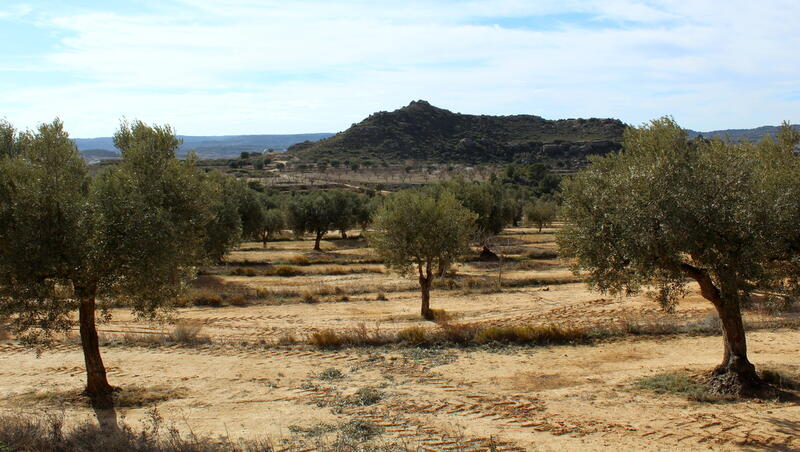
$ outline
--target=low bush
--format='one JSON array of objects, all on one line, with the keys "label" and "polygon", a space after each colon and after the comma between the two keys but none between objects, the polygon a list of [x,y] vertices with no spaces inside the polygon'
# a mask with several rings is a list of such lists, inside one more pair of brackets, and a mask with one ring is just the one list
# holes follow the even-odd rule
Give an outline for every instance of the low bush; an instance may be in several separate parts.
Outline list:
[{"label": "low bush", "polygon": [[344,374],[338,369],[334,368],[329,368],[324,370],[317,375],[317,379],[329,381],[338,380],[344,378]]},{"label": "low bush", "polygon": [[355,392],[350,398],[351,404],[357,406],[368,406],[373,405],[381,401],[384,397],[383,393],[373,388],[361,388]]}]

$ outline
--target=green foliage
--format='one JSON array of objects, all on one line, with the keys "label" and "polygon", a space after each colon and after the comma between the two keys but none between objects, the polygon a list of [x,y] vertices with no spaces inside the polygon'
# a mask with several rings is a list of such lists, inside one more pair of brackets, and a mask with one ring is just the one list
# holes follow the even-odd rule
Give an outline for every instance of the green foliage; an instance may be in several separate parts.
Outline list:
[{"label": "green foliage", "polygon": [[538,197],[555,195],[560,189],[561,177],[550,172],[550,168],[546,165],[541,163],[534,163],[532,164],[511,164],[506,167],[500,175],[500,183],[507,185],[514,185],[524,187],[530,195]]},{"label": "green foliage", "polygon": [[203,196],[207,201],[209,209],[213,216],[206,226],[205,248],[208,255],[217,262],[221,261],[225,253],[239,244],[242,237],[242,217],[240,213],[240,205],[243,201],[242,199],[249,190],[244,183],[220,172],[215,171],[206,174],[207,182],[206,191]]},{"label": "green foliage", "polygon": [[16,332],[31,341],[44,341],[57,331],[64,331],[73,325],[72,314],[80,300],[98,297],[129,305],[139,315],[153,316],[169,306],[197,264],[205,260],[208,226],[216,218],[207,198],[213,191],[208,180],[197,170],[193,157],[179,162],[174,156],[180,142],[169,127],[148,126],[140,122],[123,123],[113,140],[122,151],[122,161],[93,179],[88,179],[86,167],[60,121],[40,125],[36,132],[25,132],[16,139],[21,152],[17,157],[0,156],[0,318],[10,319]]},{"label": "green foliage", "polygon": [[283,211],[279,208],[279,199],[275,196],[265,192],[250,189],[246,191],[240,199],[239,212],[241,218],[244,236],[253,238],[263,242],[264,244],[283,229],[285,224]]},{"label": "green foliage", "polygon": [[295,195],[289,200],[286,207],[286,224],[298,235],[309,232],[317,235],[315,249],[318,249],[319,240],[330,230],[340,230],[345,237],[347,230],[357,225],[362,225],[366,223],[369,216],[370,205],[366,196],[349,191],[341,190],[331,190]]},{"label": "green foliage", "polygon": [[551,225],[554,220],[555,220],[557,212],[557,206],[555,202],[541,199],[536,199],[525,207],[525,217],[529,224],[533,224],[537,226],[540,233],[543,227]]},{"label": "green foliage", "polygon": [[0,119],[0,158],[7,157],[15,157],[19,152],[17,140],[17,132],[13,125],[4,120]]},{"label": "green foliage", "polygon": [[515,208],[511,204],[513,199],[500,184],[490,182],[476,183],[467,181],[462,178],[455,178],[429,187],[428,191],[437,196],[443,192],[450,192],[465,207],[477,215],[475,223],[475,238],[480,242],[484,241],[493,235],[500,233],[506,225],[512,222],[515,214]]},{"label": "green foliage", "polygon": [[670,118],[661,118],[639,128],[629,129],[625,135],[623,153],[593,159],[591,166],[566,183],[563,214],[567,223],[558,238],[563,256],[577,259],[575,268],[587,271],[591,286],[604,291],[629,293],[654,282],[660,289],[660,300],[667,309],[675,302],[690,271],[695,270],[708,275],[720,289],[725,304],[737,308],[756,288],[769,289],[770,293],[797,294],[800,254],[800,158],[792,152],[799,140],[796,132],[785,126],[778,142],[766,140],[756,145],[700,140],[688,141],[686,133]]},{"label": "green foliage", "polygon": [[475,229],[475,222],[478,216],[461,205],[451,193],[444,191],[437,197],[414,191],[402,191],[387,199],[385,203],[375,214],[373,218],[374,232],[368,236],[370,243],[381,257],[388,268],[407,274],[418,271],[422,274],[425,268],[436,264],[457,262],[459,258],[469,251],[469,240]]}]

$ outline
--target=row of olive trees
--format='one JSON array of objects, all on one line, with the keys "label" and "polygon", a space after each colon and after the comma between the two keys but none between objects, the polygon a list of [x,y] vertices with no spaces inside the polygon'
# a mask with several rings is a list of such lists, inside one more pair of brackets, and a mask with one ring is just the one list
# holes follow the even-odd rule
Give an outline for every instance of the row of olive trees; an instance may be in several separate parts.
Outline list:
[{"label": "row of olive trees", "polygon": [[369,224],[371,215],[380,199],[371,199],[365,195],[345,190],[330,190],[313,192],[295,195],[286,201],[286,224],[297,236],[309,232],[315,235],[314,250],[321,250],[320,243],[323,237],[330,231],[339,231],[342,238],[347,238],[347,231],[355,227],[366,229]]},{"label": "row of olive trees", "polygon": [[185,283],[192,279],[196,266],[217,257],[239,240],[242,226],[226,201],[231,185],[226,181],[199,171],[193,156],[181,161],[175,158],[180,142],[170,127],[148,126],[141,122],[123,123],[114,136],[114,143],[122,152],[122,162],[91,178],[81,156],[58,119],[33,131],[19,133],[8,122],[0,122],[0,321],[9,323],[20,338],[30,343],[46,343],[55,333],[71,330],[76,310],[87,375],[86,392],[97,409],[113,407],[113,387],[109,384],[100,351],[96,326],[97,311],[107,315],[103,302],[110,300],[127,304],[139,316],[154,317],[167,310]]},{"label": "row of olive trees", "polygon": [[[218,190],[213,199],[218,208],[219,217],[216,222],[215,239],[209,242],[210,250],[217,259],[221,260],[225,250],[230,249],[232,245],[216,237],[231,237],[227,230],[234,229],[233,243],[238,238],[247,238],[261,241],[264,246],[277,234],[285,229],[292,230],[297,237],[307,233],[315,234],[314,250],[321,251],[321,241],[329,231],[339,231],[342,238],[347,238],[347,231],[357,227],[365,231],[370,224],[372,215],[383,201],[383,196],[374,194],[370,196],[352,191],[342,189],[285,194],[268,193],[257,183],[247,183],[216,172],[208,176],[217,181]],[[543,199],[526,200],[523,193],[497,183],[475,183],[458,178],[430,186],[424,191],[434,197],[443,192],[450,192],[465,207],[477,214],[476,226],[472,239],[483,247],[492,236],[496,235],[509,225],[518,225],[525,214],[528,222],[542,226],[551,223],[555,217],[555,202]]]}]

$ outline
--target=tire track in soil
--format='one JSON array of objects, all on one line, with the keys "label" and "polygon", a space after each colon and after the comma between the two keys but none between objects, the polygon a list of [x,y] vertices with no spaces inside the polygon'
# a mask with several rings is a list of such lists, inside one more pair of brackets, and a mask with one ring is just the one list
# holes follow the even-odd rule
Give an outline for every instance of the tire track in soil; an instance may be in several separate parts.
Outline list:
[{"label": "tire track in soil", "polygon": [[641,431],[640,437],[684,446],[690,443],[701,444],[726,445],[734,445],[740,447],[753,447],[773,449],[796,450],[800,449],[800,442],[796,434],[791,432],[778,432],[772,425],[756,422],[752,419],[743,419],[733,414],[727,413],[723,416],[708,412],[690,414],[686,416],[667,419],[656,429],[651,428]]}]

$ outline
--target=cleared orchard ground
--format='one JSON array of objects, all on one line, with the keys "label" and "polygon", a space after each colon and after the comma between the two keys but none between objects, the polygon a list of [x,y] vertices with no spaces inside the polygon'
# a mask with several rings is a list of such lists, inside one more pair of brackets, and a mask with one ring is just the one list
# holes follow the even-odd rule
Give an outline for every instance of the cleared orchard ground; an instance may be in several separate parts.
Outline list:
[{"label": "cleared orchard ground", "polygon": [[[251,438],[270,437],[276,445],[301,449],[331,440],[347,421],[360,420],[381,430],[373,442],[424,450],[510,450],[681,449],[800,448],[800,407],[795,403],[761,402],[711,403],[690,402],[685,396],[656,393],[636,387],[637,379],[665,373],[706,371],[718,362],[722,340],[717,336],[677,334],[615,338],[587,345],[535,347],[491,346],[419,348],[399,346],[321,350],[304,343],[308,335],[324,329],[346,332],[362,325],[369,330],[396,331],[413,326],[434,330],[439,326],[418,318],[419,292],[415,281],[384,272],[362,240],[325,240],[322,253],[311,253],[311,241],[272,241],[266,250],[251,242],[229,256],[229,265],[213,267],[198,282],[197,293],[227,295],[222,307],[193,306],[177,309],[176,318],[203,327],[199,334],[209,336],[210,343],[184,344],[146,340],[174,333],[174,326],[139,322],[120,309],[100,328],[107,344],[103,350],[112,385],[150,389],[167,400],[157,402],[161,415],[183,432]],[[502,234],[493,248],[505,257],[501,263],[469,261],[454,268],[455,277],[443,279],[432,294],[432,307],[446,310],[454,323],[509,326],[544,325],[621,328],[627,331],[670,331],[673,326],[711,324],[711,306],[692,292],[673,315],[663,314],[648,297],[606,298],[586,290],[555,256],[552,229],[541,235],[520,227]],[[39,412],[44,408],[56,410],[64,390],[79,390],[84,381],[80,348],[67,341],[40,357],[12,341],[0,342],[0,409],[12,412]],[[800,376],[800,332],[793,329],[759,329],[748,334],[752,357],[756,364]],[[745,316],[752,324],[791,323],[796,315],[750,312]],[[123,409],[129,421],[144,419],[147,406]],[[66,413],[91,416],[91,410],[67,403]],[[291,267],[293,276],[277,276],[277,267]],[[274,344],[290,336],[300,343],[286,346]],[[303,291],[312,292],[313,303],[303,302]]]}]

